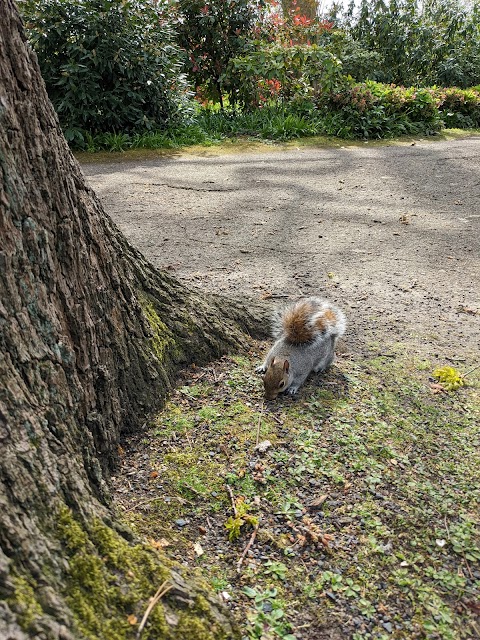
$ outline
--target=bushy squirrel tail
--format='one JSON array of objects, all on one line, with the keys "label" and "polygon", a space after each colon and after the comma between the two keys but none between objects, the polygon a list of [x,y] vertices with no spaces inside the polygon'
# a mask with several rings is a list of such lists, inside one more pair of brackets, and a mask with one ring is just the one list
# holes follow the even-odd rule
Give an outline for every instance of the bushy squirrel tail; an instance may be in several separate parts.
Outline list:
[{"label": "bushy squirrel tail", "polygon": [[274,319],[274,338],[283,337],[289,344],[298,345],[311,343],[320,338],[324,339],[328,336],[340,337],[345,332],[346,320],[342,311],[324,299],[316,297],[308,297],[286,306]]}]

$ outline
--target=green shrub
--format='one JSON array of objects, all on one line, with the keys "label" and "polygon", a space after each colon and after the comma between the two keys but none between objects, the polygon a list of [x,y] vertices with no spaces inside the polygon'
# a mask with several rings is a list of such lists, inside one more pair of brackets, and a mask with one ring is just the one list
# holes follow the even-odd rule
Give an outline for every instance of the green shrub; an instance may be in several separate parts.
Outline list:
[{"label": "green shrub", "polygon": [[[345,35],[335,44],[341,48],[335,52],[345,64],[345,70],[359,81],[367,78],[389,83],[427,87],[433,85],[468,87],[480,81],[480,3],[476,0],[467,3],[462,0],[430,0],[424,3],[413,0],[392,0],[386,3],[375,0],[362,0],[362,2],[350,2],[340,21]],[[361,65],[357,66],[355,58],[350,57],[355,48],[363,58]],[[369,59],[365,52],[373,53],[377,55]]]},{"label": "green shrub", "polygon": [[321,96],[318,105],[324,116],[326,132],[343,138],[386,138],[404,134],[434,134],[442,128],[443,124],[433,92],[427,89],[404,88],[393,85],[385,85],[371,81],[356,84],[350,79],[326,96]]},{"label": "green shrub", "polygon": [[189,108],[189,95],[186,82],[181,72],[182,60],[180,50],[174,42],[174,33],[165,19],[163,9],[167,6],[163,1],[156,3],[146,0],[27,0],[20,4],[27,26],[27,34],[37,55],[49,95],[56,109],[67,139],[81,146],[85,141],[85,130],[94,135],[104,132],[123,134],[157,128],[178,123]]},{"label": "green shrub", "polygon": [[176,26],[178,43],[187,53],[187,67],[190,78],[206,97],[219,101],[223,107],[223,92],[228,93],[231,103],[236,101],[236,79],[227,70],[231,59],[247,51],[253,38],[252,30],[259,13],[258,5],[250,0],[177,0],[175,10],[177,17]]},{"label": "green shrub", "polygon": [[453,87],[442,90],[436,90],[437,98],[441,115],[447,127],[468,128],[473,128],[480,127],[480,92],[478,88],[468,89],[464,90]]},{"label": "green shrub", "polygon": [[299,44],[290,46],[274,43],[262,47],[244,56],[233,59],[231,65],[239,79],[241,90],[240,96],[242,105],[247,108],[256,107],[272,99],[279,99],[286,102],[304,101],[321,92],[330,91],[341,78],[341,63],[334,55],[318,45],[305,45]]}]

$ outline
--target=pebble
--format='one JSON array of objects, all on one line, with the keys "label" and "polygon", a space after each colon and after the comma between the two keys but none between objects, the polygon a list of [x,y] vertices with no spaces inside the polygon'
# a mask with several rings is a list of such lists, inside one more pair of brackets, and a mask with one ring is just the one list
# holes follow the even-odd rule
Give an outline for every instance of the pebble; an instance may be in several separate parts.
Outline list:
[{"label": "pebble", "polygon": [[386,623],[382,623],[383,628],[387,631],[387,632],[392,633],[393,629],[392,624],[389,622],[384,622]]},{"label": "pebble", "polygon": [[176,521],[175,519],[175,524],[180,527],[184,527],[187,523],[187,521],[183,519],[177,519]]}]

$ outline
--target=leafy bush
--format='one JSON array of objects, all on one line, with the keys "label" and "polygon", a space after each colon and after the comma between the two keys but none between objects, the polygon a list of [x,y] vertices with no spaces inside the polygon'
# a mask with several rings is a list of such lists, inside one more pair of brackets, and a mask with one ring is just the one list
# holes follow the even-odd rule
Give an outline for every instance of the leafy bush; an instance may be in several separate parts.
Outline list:
[{"label": "leafy bush", "polygon": [[260,13],[259,20],[254,30],[256,38],[263,43],[275,43],[290,46],[298,44],[312,44],[323,45],[328,41],[330,32],[334,26],[333,22],[320,18],[316,12],[316,2],[309,0],[310,6],[300,6],[303,3],[282,1],[282,5],[274,0],[266,3],[268,9]]},{"label": "leafy bush", "polygon": [[155,4],[148,0],[26,0],[21,6],[26,23],[28,36],[37,54],[49,95],[57,111],[67,139],[81,145],[85,137],[85,131],[95,134],[110,132],[126,133],[157,128],[178,123],[189,108],[189,93],[182,71],[182,59],[180,51],[174,41],[174,33],[164,17],[162,1]]},{"label": "leafy bush", "polygon": [[357,84],[350,80],[320,100],[319,107],[325,117],[325,125],[328,133],[346,138],[386,138],[411,133],[433,134],[440,130],[443,125],[434,91],[426,89],[406,88],[393,85],[385,85],[371,81]]},{"label": "leafy bush", "polygon": [[235,102],[236,90],[236,80],[227,73],[227,68],[231,59],[246,52],[252,39],[252,29],[258,17],[258,8],[255,3],[249,0],[176,0],[178,43],[188,54],[188,72],[196,87],[203,88],[204,96],[220,101],[223,108],[223,91],[229,94],[231,102]]},{"label": "leafy bush", "polygon": [[480,91],[477,89],[471,89],[463,90],[454,87],[436,91],[437,98],[441,115],[447,127],[470,128],[480,127]]},{"label": "leafy bush", "polygon": [[[318,93],[331,90],[341,76],[341,64],[335,56],[317,45],[294,45],[286,47],[275,43],[266,46],[245,56],[233,59],[232,64],[235,72],[239,77],[241,89],[240,97],[242,104],[246,107],[255,107],[271,98],[277,98],[287,101],[302,101]],[[275,94],[270,90],[275,87]]]},{"label": "leafy bush", "polygon": [[344,31],[340,29],[333,29],[328,34],[328,39],[324,37],[324,45],[327,50],[332,52],[335,56],[341,60],[343,73],[347,76],[353,77],[356,81],[361,82],[368,80],[380,80],[379,71],[382,65],[382,55],[377,51],[368,49],[362,42],[358,42],[354,40]]},{"label": "leafy bush", "polygon": [[[379,2],[375,0],[363,0],[359,3],[351,2],[347,10],[337,22],[341,24],[346,36],[342,41],[343,51],[336,51],[349,73],[358,80],[372,79],[387,83],[422,86],[438,85],[467,87],[480,82],[480,1],[466,2],[462,0],[437,0],[426,2],[417,2],[413,0],[393,0],[389,2]],[[358,75],[355,59],[347,59],[356,47],[362,58],[362,67]],[[368,53],[374,53],[369,69]]]}]

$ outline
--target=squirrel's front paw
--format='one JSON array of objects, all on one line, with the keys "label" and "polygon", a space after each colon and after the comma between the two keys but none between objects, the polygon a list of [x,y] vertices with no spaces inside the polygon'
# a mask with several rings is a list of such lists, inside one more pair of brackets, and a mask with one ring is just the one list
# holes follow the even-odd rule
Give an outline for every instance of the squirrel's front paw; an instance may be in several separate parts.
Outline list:
[{"label": "squirrel's front paw", "polygon": [[285,393],[290,395],[292,396],[296,395],[297,392],[299,388],[298,386],[290,386],[286,391]]},{"label": "squirrel's front paw", "polygon": [[266,373],[267,368],[266,367],[263,363],[262,365],[256,367],[255,370],[256,373],[262,374]]}]

